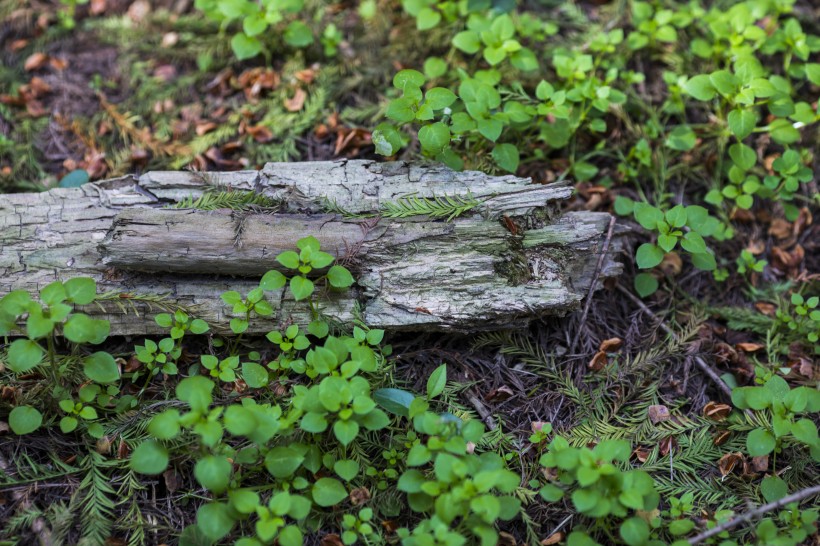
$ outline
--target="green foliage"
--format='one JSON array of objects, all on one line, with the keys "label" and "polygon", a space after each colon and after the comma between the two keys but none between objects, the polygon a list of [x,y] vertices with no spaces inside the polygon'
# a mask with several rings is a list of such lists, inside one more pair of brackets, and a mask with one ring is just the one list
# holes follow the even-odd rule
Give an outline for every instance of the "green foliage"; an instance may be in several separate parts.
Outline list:
[{"label": "green foliage", "polygon": [[751,456],[761,456],[780,451],[784,441],[794,441],[807,447],[815,461],[820,461],[820,441],[815,423],[808,417],[798,418],[803,414],[811,414],[820,411],[820,392],[813,388],[801,387],[791,388],[783,378],[777,375],[767,374],[760,368],[758,377],[770,376],[762,386],[739,387],[732,390],[732,402],[738,409],[749,409],[764,413],[766,426],[753,428],[748,434],[746,441],[746,449]]},{"label": "green foliage", "polygon": [[820,354],[820,346],[818,342],[820,338],[820,311],[818,307],[820,300],[816,295],[805,299],[800,293],[794,293],[789,300],[790,305],[785,305],[778,309],[776,314],[778,327],[785,334],[788,339],[814,348],[815,354]]}]

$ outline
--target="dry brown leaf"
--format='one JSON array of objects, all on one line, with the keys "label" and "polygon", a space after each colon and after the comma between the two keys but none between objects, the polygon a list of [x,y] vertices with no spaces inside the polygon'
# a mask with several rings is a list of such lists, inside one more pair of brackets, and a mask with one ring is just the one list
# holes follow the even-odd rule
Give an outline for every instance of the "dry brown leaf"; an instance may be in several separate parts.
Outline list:
[{"label": "dry brown leaf", "polygon": [[343,546],[343,543],[339,535],[334,533],[330,533],[323,536],[320,541],[320,546]]},{"label": "dry brown leaf", "polygon": [[35,52],[28,57],[24,63],[24,70],[31,71],[39,69],[45,65],[49,59],[48,55],[41,52]]},{"label": "dry brown leaf", "polygon": [[793,227],[791,223],[781,218],[778,218],[773,220],[768,229],[768,234],[778,239],[785,239],[791,236]]},{"label": "dry brown leaf", "polygon": [[97,452],[103,455],[109,454],[111,450],[112,444],[111,438],[107,436],[102,436],[104,437],[99,438],[96,442],[95,448]]},{"label": "dry brown leaf", "polygon": [[588,364],[588,368],[593,371],[599,371],[607,365],[608,361],[607,353],[604,351],[598,351],[593,357]]},{"label": "dry brown leaf", "polygon": [[256,142],[263,143],[269,142],[274,139],[272,131],[268,127],[261,125],[255,125],[257,126],[247,127],[246,130],[247,134],[251,136]]},{"label": "dry brown leaf", "polygon": [[165,484],[169,492],[175,492],[179,487],[179,476],[177,472],[173,469],[168,469],[163,472],[163,476]]},{"label": "dry brown leaf", "polygon": [[673,251],[666,254],[659,265],[660,269],[669,276],[675,277],[681,273],[683,265],[682,259],[678,253]]},{"label": "dry brown leaf", "polygon": [[637,447],[632,453],[639,462],[644,463],[648,460],[651,451],[643,447]]},{"label": "dry brown leaf", "polygon": [[774,317],[776,314],[777,306],[768,302],[764,302],[756,302],[754,305],[757,310],[763,314],[770,317]]},{"label": "dry brown leaf", "polygon": [[718,431],[713,437],[713,443],[715,446],[719,446],[727,442],[731,436],[731,431]]},{"label": "dry brown leaf", "polygon": [[499,538],[495,546],[516,546],[517,542],[514,536],[508,532],[501,531],[499,534]]},{"label": "dry brown leaf", "polygon": [[718,467],[721,474],[724,477],[732,473],[739,464],[742,466],[743,460],[743,455],[739,451],[734,453],[727,453],[721,457],[718,463]]},{"label": "dry brown leaf", "polygon": [[668,455],[670,451],[675,449],[678,445],[677,439],[673,436],[667,436],[660,441],[658,445],[660,454],[664,456]]},{"label": "dry brown leaf", "polygon": [[10,431],[10,427],[6,421],[0,421],[0,435],[8,433]]},{"label": "dry brown leaf", "polygon": [[58,71],[64,71],[68,66],[68,62],[65,58],[49,57],[48,64],[53,68]]},{"label": "dry brown leaf", "polygon": [[599,347],[599,351],[609,352],[613,352],[619,350],[623,343],[623,339],[616,337],[604,340],[600,343]]},{"label": "dry brown leaf", "polygon": [[669,420],[671,417],[669,410],[666,406],[662,405],[651,405],[648,409],[648,416],[650,421],[654,426],[660,422]]},{"label": "dry brown leaf", "polygon": [[754,255],[760,255],[765,251],[766,247],[765,242],[758,240],[753,240],[755,241],[750,241],[746,248],[747,251]]},{"label": "dry brown leaf", "polygon": [[802,207],[799,212],[798,217],[794,224],[793,233],[795,236],[801,234],[808,226],[812,225],[813,221],[813,217],[811,213],[807,207]]},{"label": "dry brown leaf", "polygon": [[117,459],[124,459],[128,457],[130,453],[130,448],[124,440],[120,440],[117,451]]},{"label": "dry brown leaf", "polygon": [[356,506],[366,503],[371,497],[370,491],[365,487],[359,487],[351,491],[349,498],[352,504]]},{"label": "dry brown leaf", "polygon": [[295,112],[300,111],[303,107],[307,97],[307,93],[301,88],[297,88],[293,97],[286,99],[284,105],[287,110],[291,112]]},{"label": "dry brown leaf", "polygon": [[212,131],[218,127],[218,125],[211,121],[203,121],[196,124],[195,132],[198,136],[202,136]]},{"label": "dry brown leaf", "polygon": [[704,406],[703,411],[704,417],[718,421],[724,421],[732,411],[732,407],[726,404],[710,401]]},{"label": "dry brown leaf", "polygon": [[514,395],[512,389],[505,385],[504,385],[496,389],[494,389],[486,395],[485,399],[489,401],[497,401],[495,402],[503,401],[508,399]]},{"label": "dry brown leaf", "polygon": [[749,353],[755,352],[765,348],[765,345],[759,343],[747,342],[735,343],[735,347],[739,350]]},{"label": "dry brown leaf", "polygon": [[767,454],[762,456],[756,456],[751,458],[751,467],[754,471],[759,472],[767,472],[769,464],[769,458]]},{"label": "dry brown leaf", "polygon": [[560,543],[564,538],[564,533],[559,531],[542,540],[540,543],[543,546],[551,546]]},{"label": "dry brown leaf", "polygon": [[13,53],[21,50],[25,48],[29,44],[29,40],[25,39],[16,39],[11,42],[8,48]]}]

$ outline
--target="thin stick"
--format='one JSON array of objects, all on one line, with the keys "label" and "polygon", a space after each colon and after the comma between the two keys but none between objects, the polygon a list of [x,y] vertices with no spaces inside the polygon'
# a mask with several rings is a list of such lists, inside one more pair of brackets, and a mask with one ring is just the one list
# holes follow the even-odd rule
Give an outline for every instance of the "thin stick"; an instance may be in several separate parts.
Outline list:
[{"label": "thin stick", "polygon": [[749,521],[759,516],[771,511],[785,506],[793,502],[796,502],[815,495],[820,494],[820,484],[798,491],[779,500],[761,506],[751,511],[736,517],[689,539],[689,545],[695,545],[709,538],[734,527],[741,523]]},{"label": "thin stick", "polygon": [[[584,324],[590,308],[592,297],[602,269],[604,260],[608,252],[616,221],[614,216],[611,216],[608,229],[602,250],[599,256],[591,283],[590,284],[583,311],[579,324]],[[576,336],[569,351],[570,355],[574,353],[575,347],[580,336]]]},{"label": "thin stick", "polygon": [[[658,321],[661,329],[676,340],[678,340],[677,334],[660,319],[637,297],[619,283],[617,286],[618,290],[624,294],[644,312]],[[699,356],[695,356],[694,360],[697,365],[727,396],[731,397],[732,392],[731,389],[709,365]]]},{"label": "thin stick", "polygon": [[473,406],[479,414],[483,421],[491,430],[495,430],[497,427],[496,423],[492,415],[478,398],[477,396],[470,394],[472,395],[468,395],[468,399]]}]

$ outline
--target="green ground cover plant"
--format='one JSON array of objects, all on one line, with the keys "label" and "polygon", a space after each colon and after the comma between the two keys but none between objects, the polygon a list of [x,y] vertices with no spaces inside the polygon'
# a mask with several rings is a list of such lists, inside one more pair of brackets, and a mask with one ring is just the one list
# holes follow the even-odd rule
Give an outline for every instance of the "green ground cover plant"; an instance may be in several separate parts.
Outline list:
[{"label": "green ground cover plant", "polygon": [[[321,314],[326,293],[352,286],[356,279],[313,236],[302,239],[252,291],[222,293],[231,335],[219,335],[191,309],[164,306],[160,294],[99,293],[92,279],[70,279],[0,296],[0,544],[28,544],[43,538],[33,529],[47,529],[54,544],[346,544],[465,545],[469,544],[796,545],[816,540],[818,484],[818,337],[820,333],[817,164],[820,29],[817,8],[806,0],[621,0],[586,2],[478,0],[364,0],[360,2],[201,0],[181,9],[164,3],[63,1],[49,4],[12,0],[0,6],[0,191],[36,191],[154,169],[234,170],[259,168],[267,161],[352,158],[439,161],[453,168],[532,177],[538,183],[569,181],[577,189],[570,208],[610,212],[633,231],[621,285],[594,299],[582,324],[575,316],[540,323],[527,331],[455,337],[389,335],[358,320],[332,324]],[[423,214],[446,223],[481,205],[479,199],[442,196],[385,202],[378,216],[401,219]],[[150,313],[164,334],[125,341],[109,338],[109,323],[94,318],[95,305],[112,302]],[[221,188],[176,206],[204,209],[275,210],[278,204],[252,193]],[[270,292],[284,289],[311,313],[311,322],[274,321]],[[249,320],[270,320],[270,331],[262,340],[246,335]],[[355,216],[327,202],[328,213]]]}]

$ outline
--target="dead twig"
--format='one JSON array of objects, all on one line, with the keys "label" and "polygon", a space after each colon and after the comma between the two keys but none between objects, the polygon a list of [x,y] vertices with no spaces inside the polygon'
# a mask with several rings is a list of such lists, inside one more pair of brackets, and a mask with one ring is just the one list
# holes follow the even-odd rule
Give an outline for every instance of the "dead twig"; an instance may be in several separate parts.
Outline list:
[{"label": "dead twig", "polygon": [[785,506],[793,502],[797,502],[806,498],[820,494],[820,484],[796,492],[781,499],[761,506],[746,513],[742,514],[715,527],[697,535],[689,540],[689,545],[695,545],[722,532],[730,529],[744,522],[748,522],[755,518],[771,511]]},{"label": "dead twig", "polygon": [[[603,266],[604,260],[608,252],[612,237],[616,221],[615,217],[611,216],[608,229],[601,252],[597,261],[592,281],[590,284],[583,311],[579,324],[583,325],[587,317],[590,307],[594,291]],[[580,336],[576,336],[570,348],[569,354],[574,354],[576,344]]]}]

